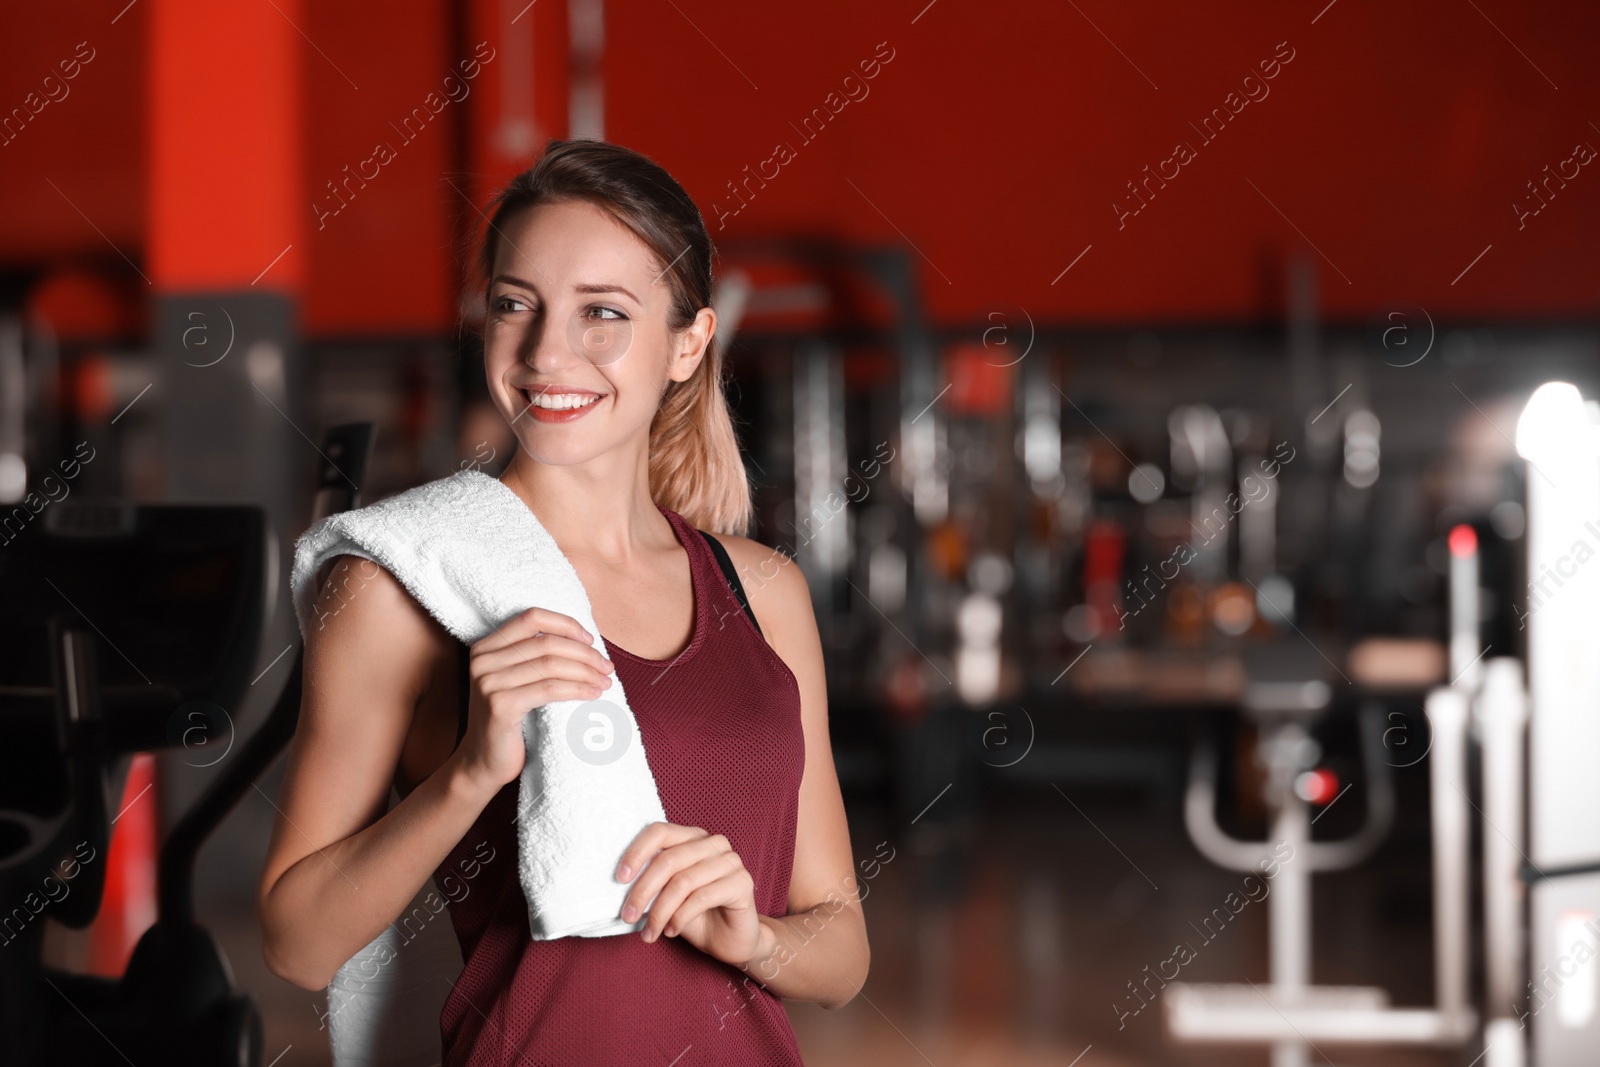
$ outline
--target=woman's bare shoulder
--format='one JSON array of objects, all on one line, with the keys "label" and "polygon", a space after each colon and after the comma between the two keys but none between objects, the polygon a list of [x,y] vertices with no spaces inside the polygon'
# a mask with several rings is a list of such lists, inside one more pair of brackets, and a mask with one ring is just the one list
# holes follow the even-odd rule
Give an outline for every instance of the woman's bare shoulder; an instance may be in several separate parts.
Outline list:
[{"label": "woman's bare shoulder", "polygon": [[392,573],[370,559],[341,554],[328,566],[306,627],[307,667],[323,672],[370,677],[388,675],[392,681],[409,682],[419,696],[433,668],[433,660],[449,650],[450,635],[427,613]]},{"label": "woman's bare shoulder", "polygon": [[816,630],[808,584],[796,561],[780,548],[774,548],[748,538],[719,533],[716,538],[723,544],[739,575],[746,597],[763,630],[771,633],[773,646],[778,649],[780,636]]}]

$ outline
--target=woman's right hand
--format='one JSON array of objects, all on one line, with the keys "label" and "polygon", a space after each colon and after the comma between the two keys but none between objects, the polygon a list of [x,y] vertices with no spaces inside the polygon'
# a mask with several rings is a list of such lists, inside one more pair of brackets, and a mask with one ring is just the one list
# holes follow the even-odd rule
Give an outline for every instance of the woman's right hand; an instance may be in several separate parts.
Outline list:
[{"label": "woman's right hand", "polygon": [[612,665],[595,646],[595,638],[570,616],[534,607],[517,616],[471,647],[468,726],[455,755],[464,774],[493,792],[519,777],[527,755],[521,722],[529,711],[557,700],[593,700],[611,686]]}]

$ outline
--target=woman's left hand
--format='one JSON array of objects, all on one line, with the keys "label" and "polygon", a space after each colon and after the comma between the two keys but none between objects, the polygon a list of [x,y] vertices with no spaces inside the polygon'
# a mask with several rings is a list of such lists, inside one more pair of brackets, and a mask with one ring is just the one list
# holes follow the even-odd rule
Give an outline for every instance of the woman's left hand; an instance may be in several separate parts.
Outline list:
[{"label": "woman's left hand", "polygon": [[625,899],[621,918],[631,924],[649,907],[641,937],[649,943],[664,935],[680,937],[709,956],[739,968],[748,965],[756,956],[762,944],[762,928],[754,896],[753,879],[725,836],[696,828],[657,821],[640,832],[623,855],[616,876],[621,883],[637,879]]}]

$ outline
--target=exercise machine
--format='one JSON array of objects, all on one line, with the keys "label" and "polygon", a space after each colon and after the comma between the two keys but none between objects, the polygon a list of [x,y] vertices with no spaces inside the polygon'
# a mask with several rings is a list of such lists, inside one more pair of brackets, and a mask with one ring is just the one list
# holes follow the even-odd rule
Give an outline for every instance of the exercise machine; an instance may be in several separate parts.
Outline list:
[{"label": "exercise machine", "polygon": [[[1477,545],[1470,527],[1458,527],[1449,538],[1451,585],[1450,684],[1437,687],[1427,697],[1434,913],[1435,1003],[1429,1008],[1394,1009],[1379,990],[1310,986],[1309,876],[1324,867],[1328,845],[1310,842],[1304,802],[1289,783],[1305,771],[1295,710],[1248,706],[1264,723],[1260,754],[1271,769],[1267,791],[1275,837],[1307,850],[1310,863],[1282,865],[1271,902],[1271,981],[1267,986],[1175,986],[1167,992],[1168,1030],[1181,1041],[1266,1044],[1272,1049],[1274,1067],[1302,1067],[1314,1046],[1344,1044],[1457,1046],[1487,1067],[1574,1067],[1592,1063],[1600,1041],[1600,811],[1600,655],[1600,568],[1589,564],[1600,552],[1600,406],[1569,383],[1552,381],[1533,393],[1518,424],[1516,449],[1527,465],[1526,608],[1518,613],[1526,633],[1526,664],[1512,656],[1479,660]],[[1191,779],[1186,818],[1198,848],[1216,863],[1238,869],[1249,867],[1269,843],[1232,841],[1215,827],[1210,757],[1200,754]],[[1471,852],[1471,805],[1478,813],[1481,852],[1483,996],[1481,1018],[1469,986]],[[1480,803],[1471,802],[1467,770],[1473,741],[1478,747]],[[1369,811],[1390,805],[1376,779],[1369,783]]]},{"label": "exercise machine", "polygon": [[1204,745],[1197,750],[1185,802],[1186,827],[1200,851],[1219,866],[1263,876],[1262,859],[1274,859],[1269,900],[1270,981],[1264,985],[1176,983],[1166,991],[1167,1027],[1174,1039],[1191,1042],[1264,1044],[1272,1048],[1272,1067],[1309,1067],[1313,1049],[1341,1043],[1447,1046],[1464,1044],[1475,1031],[1476,1013],[1468,1003],[1468,822],[1465,782],[1469,695],[1454,687],[1439,687],[1428,696],[1434,877],[1435,1003],[1427,1008],[1393,1008],[1386,991],[1378,987],[1320,986],[1311,983],[1312,943],[1311,890],[1313,873],[1352,868],[1367,859],[1387,835],[1394,818],[1394,790],[1382,740],[1383,721],[1372,707],[1362,712],[1366,816],[1361,830],[1344,841],[1312,841],[1312,801],[1329,802],[1315,766],[1320,752],[1309,727],[1328,711],[1330,688],[1319,677],[1302,681],[1256,681],[1247,686],[1243,707],[1259,730],[1258,756],[1266,771],[1264,798],[1272,815],[1269,841],[1243,842],[1220,830],[1215,820],[1215,758]]},{"label": "exercise machine", "polygon": [[[262,1041],[260,1013],[253,999],[235,988],[227,959],[194,914],[193,875],[198,850],[293,737],[300,701],[300,656],[297,649],[283,692],[263,725],[221,768],[202,797],[171,831],[161,849],[158,866],[158,920],[138,941],[124,974],[115,978],[65,972],[42,964],[44,917],[81,929],[93,920],[100,906],[115,803],[133,754],[181,747],[194,729],[216,737],[228,729],[224,709],[235,706],[248,685],[267,615],[277,546],[263,510],[255,506],[139,505],[66,500],[31,509],[0,552],[0,724],[6,738],[0,757],[0,941],[0,1065],[164,1064],[259,1067]],[[372,433],[370,423],[336,427],[325,440],[318,489],[319,514],[355,506]]]}]

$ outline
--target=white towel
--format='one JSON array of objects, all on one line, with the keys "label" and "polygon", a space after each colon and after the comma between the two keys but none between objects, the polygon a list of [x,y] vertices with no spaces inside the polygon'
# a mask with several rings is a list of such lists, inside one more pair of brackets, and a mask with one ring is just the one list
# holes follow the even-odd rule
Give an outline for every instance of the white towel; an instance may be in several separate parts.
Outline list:
[{"label": "white towel", "polygon": [[[317,576],[323,564],[342,553],[372,560],[392,574],[432,616],[461,641],[475,643],[525,609],[537,606],[573,617],[605,648],[577,574],[552,537],[518,495],[498,480],[475,470],[464,470],[360,509],[332,515],[313,526],[298,540],[290,585],[302,637],[316,624]],[[534,940],[615,935],[640,930],[645,919],[624,923],[619,913],[631,885],[614,879],[624,849],[646,825],[666,818],[636,723],[615,672],[610,687],[595,701],[558,701],[530,710],[522,725],[528,753],[520,780],[517,825],[519,871]],[[354,584],[346,596],[360,596]]]},{"label": "white towel", "polygon": [[440,1020],[443,1003],[462,971],[463,959],[448,914],[442,912],[445,896],[430,878],[404,913],[372,942],[345,963],[327,988],[328,1005],[322,1021],[328,1032],[330,1053],[335,1067],[438,1067],[442,1059]]}]

